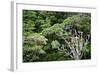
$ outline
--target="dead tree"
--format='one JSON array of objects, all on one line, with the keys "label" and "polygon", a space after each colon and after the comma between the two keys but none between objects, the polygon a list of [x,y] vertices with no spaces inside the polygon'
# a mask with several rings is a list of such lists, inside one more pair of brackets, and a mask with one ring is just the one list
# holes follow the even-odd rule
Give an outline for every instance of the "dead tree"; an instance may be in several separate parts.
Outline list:
[{"label": "dead tree", "polygon": [[[81,59],[83,55],[82,50],[86,47],[89,42],[90,35],[87,35],[86,38],[83,38],[83,32],[82,31],[78,31],[74,30],[74,32],[71,36],[64,38],[66,37],[61,36],[61,37],[65,42],[69,48],[70,51],[67,50],[69,49],[64,47],[61,49],[62,48],[58,48],[58,50],[63,52],[66,53],[64,54],[68,56],[68,55],[72,58],[76,60],[80,60]],[[71,30],[70,32],[72,33]],[[69,39],[70,39],[70,40],[69,41]]]}]

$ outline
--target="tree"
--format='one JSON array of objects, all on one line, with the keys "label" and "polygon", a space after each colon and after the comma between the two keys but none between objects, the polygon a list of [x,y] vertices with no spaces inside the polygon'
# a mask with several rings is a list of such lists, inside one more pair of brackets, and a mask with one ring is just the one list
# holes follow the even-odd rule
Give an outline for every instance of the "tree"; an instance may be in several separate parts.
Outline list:
[{"label": "tree", "polygon": [[27,10],[23,10],[23,62],[29,62],[46,61],[52,61],[69,60],[73,60],[90,59],[91,57],[91,31],[90,33],[91,27],[91,14],[89,13],[65,12],[47,11],[43,11]]},{"label": "tree", "polygon": [[[31,51],[31,56],[28,56],[28,57],[32,57],[32,59],[30,59],[30,61],[39,60],[39,56],[40,54],[46,54],[46,52],[42,49],[43,48],[43,46],[47,44],[48,39],[46,39],[44,36],[41,35],[36,33],[30,35],[30,36],[28,36],[27,38],[25,38],[24,43],[25,45],[23,49],[24,50],[24,53],[26,51],[26,53],[25,53],[26,55],[24,55],[24,58],[26,56],[27,59],[27,56],[26,55],[28,55],[27,51],[29,51],[30,52]],[[26,61],[25,59],[24,61]],[[34,55],[32,56],[32,55]]]}]

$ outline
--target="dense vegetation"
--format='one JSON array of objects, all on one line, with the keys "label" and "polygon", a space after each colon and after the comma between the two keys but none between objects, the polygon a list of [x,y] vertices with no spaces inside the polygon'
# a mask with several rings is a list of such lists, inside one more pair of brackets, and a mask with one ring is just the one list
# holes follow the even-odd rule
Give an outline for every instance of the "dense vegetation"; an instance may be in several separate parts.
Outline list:
[{"label": "dense vegetation", "polygon": [[47,11],[41,11],[27,10],[23,10],[23,62],[30,62],[47,61],[53,61],[70,60],[75,60],[90,59],[91,57],[91,30],[91,15],[90,13],[66,12]]}]

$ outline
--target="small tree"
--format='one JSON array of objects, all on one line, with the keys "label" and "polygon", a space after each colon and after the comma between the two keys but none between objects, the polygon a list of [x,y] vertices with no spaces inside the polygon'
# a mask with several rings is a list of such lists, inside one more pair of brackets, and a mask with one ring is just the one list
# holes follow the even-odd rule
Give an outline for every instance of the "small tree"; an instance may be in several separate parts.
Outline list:
[{"label": "small tree", "polygon": [[[25,37],[24,44],[27,44],[28,47],[24,46],[24,52],[27,51],[31,51],[31,56],[28,56],[31,57],[30,61],[40,60],[39,59],[39,55],[42,54],[46,54],[46,52],[42,49],[44,45],[46,45],[48,40],[49,39],[47,39],[43,36],[39,34],[36,33],[32,34],[26,38]],[[28,55],[28,54],[29,53],[25,54]],[[27,59],[27,56],[25,56],[26,57]],[[25,59],[25,58],[24,57],[24,59]]]}]

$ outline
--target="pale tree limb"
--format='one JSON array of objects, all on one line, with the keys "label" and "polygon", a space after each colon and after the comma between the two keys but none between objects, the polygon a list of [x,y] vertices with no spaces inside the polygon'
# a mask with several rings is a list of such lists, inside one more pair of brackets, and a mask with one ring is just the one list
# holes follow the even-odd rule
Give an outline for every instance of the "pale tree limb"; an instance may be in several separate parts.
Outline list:
[{"label": "pale tree limb", "polygon": [[[68,38],[66,38],[62,36],[60,36],[65,42],[68,46],[70,51],[70,53],[67,49],[66,51],[67,47],[65,50],[65,48],[61,49],[60,48],[57,50],[61,51],[65,53],[65,55],[68,55],[72,58],[76,60],[80,60],[81,59],[83,55],[82,50],[86,47],[89,42],[90,35],[86,36],[88,37],[84,39],[83,36],[83,32],[82,31],[78,31],[78,33],[75,29],[74,32],[74,34],[71,34],[73,35]],[[69,39],[70,39],[70,41],[66,40]],[[75,36],[74,37],[74,35],[75,35]]]}]

